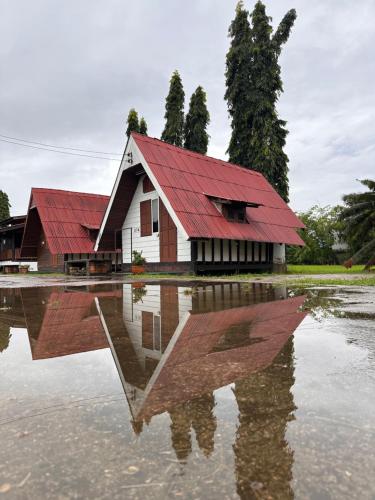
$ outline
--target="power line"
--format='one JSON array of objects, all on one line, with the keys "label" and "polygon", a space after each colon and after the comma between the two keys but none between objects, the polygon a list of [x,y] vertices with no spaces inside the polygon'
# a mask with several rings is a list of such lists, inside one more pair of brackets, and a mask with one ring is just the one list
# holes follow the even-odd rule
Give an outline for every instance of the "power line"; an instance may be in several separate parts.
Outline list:
[{"label": "power line", "polygon": [[[54,149],[50,149],[43,147],[36,146],[29,144],[22,144],[18,142],[8,140],[4,139],[0,139],[1,142],[3,142],[16,145],[30,148],[34,149],[43,150],[60,154],[71,155],[75,156],[92,158],[97,159],[116,161],[122,161],[118,158],[102,157],[98,156],[82,154],[65,151],[59,151]],[[107,153],[102,153],[105,154]]]},{"label": "power line", "polygon": [[115,155],[122,156],[122,154],[120,153],[108,152],[89,150],[78,148],[62,146],[58,146],[34,141],[26,140],[19,138],[14,137],[0,134],[0,137],[11,140],[23,142],[36,145],[54,148],[59,149],[78,151],[89,153]]}]

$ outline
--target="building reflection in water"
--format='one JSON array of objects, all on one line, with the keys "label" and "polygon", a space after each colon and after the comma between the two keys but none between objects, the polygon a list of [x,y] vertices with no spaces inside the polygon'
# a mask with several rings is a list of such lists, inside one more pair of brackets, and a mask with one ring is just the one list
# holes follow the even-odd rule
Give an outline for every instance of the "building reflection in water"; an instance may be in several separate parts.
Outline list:
[{"label": "building reflection in water", "polygon": [[11,328],[27,328],[32,358],[36,360],[52,358],[92,351],[109,347],[108,341],[103,328],[96,306],[95,298],[99,296],[122,296],[121,290],[114,290],[72,291],[66,290],[62,292],[60,288],[39,288],[12,289],[0,291],[0,298],[3,306],[0,312],[0,328],[9,332]]},{"label": "building reflection in water", "polygon": [[8,305],[0,310],[1,331],[12,326],[25,326],[28,332],[33,360],[43,359],[110,347],[122,382],[131,413],[134,432],[140,434],[153,416],[167,412],[170,417],[170,440],[178,460],[185,464],[193,448],[193,439],[207,458],[213,453],[216,427],[214,391],[231,383],[238,408],[238,422],[233,444],[237,492],[241,498],[253,498],[257,489],[269,492],[270,498],[276,491],[280,498],[293,498],[291,483],[293,456],[285,437],[286,427],[295,410],[291,388],[294,382],[293,343],[291,336],[306,314],[300,310],[304,296],[288,298],[286,289],[267,287],[263,285],[217,284],[191,288],[154,284],[127,284],[120,287],[90,287],[89,291],[52,289],[24,289],[2,298]]},{"label": "building reflection in water", "polygon": [[234,446],[238,495],[249,499],[250,492],[270,484],[270,473],[277,489],[284,492],[286,499],[292,496],[290,485],[293,457],[285,439],[286,426],[294,410],[293,396],[290,390],[293,383],[293,345],[291,336],[306,314],[300,310],[305,297],[287,298],[285,289],[275,289],[257,285],[245,289],[237,284],[224,284],[191,289],[172,286],[147,285],[138,289],[126,284],[124,288],[122,321],[112,313],[111,298],[98,298],[98,305],[133,417],[133,427],[138,434],[154,415],[168,412],[171,420],[171,441],[177,457],[181,462],[185,462],[192,450],[193,430],[199,447],[207,457],[213,452],[216,426],[214,390],[234,382],[234,392],[239,410],[238,425]]}]

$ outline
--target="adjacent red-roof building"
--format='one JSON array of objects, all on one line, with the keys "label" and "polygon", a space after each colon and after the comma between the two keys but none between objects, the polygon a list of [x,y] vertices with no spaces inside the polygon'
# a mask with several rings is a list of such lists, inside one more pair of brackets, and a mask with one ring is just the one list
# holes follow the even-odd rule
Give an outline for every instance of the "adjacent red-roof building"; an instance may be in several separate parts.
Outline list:
[{"label": "adjacent red-roof building", "polygon": [[284,245],[304,245],[303,241],[295,230],[304,227],[302,223],[269,183],[260,173],[220,160],[196,153],[134,132],[129,139],[107,210],[101,226],[96,245],[96,249],[109,250],[114,248],[115,234],[122,231],[123,264],[130,264],[132,250],[142,251],[147,260],[150,269],[169,269],[173,268],[203,270],[224,269],[268,269],[275,263],[284,264]]},{"label": "adjacent red-roof building", "polygon": [[[32,188],[26,222],[21,249],[21,256],[27,258],[34,258],[38,260],[38,270],[64,271],[66,262],[86,262],[90,259],[103,258],[103,254],[98,255],[94,248],[94,243],[109,200],[108,196],[93,194],[42,188]],[[105,257],[112,259],[111,255]]]},{"label": "adjacent red-roof building", "polygon": [[21,215],[19,216],[13,216],[0,221],[0,269],[7,269],[13,270],[20,265],[27,265],[34,270],[36,267],[36,263],[31,259],[21,261],[20,252],[22,239],[26,220],[26,215]]}]

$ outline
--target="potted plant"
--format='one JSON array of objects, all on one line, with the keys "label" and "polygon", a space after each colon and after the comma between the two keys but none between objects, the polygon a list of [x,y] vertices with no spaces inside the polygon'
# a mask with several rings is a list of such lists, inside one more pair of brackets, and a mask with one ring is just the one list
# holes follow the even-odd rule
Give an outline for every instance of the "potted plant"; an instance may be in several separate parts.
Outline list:
[{"label": "potted plant", "polygon": [[143,302],[142,298],[147,294],[147,290],[145,285],[143,284],[141,284],[140,288],[139,286],[135,286],[135,284],[134,283],[132,288],[133,298],[133,303],[135,304],[139,302],[139,301]]},{"label": "potted plant", "polygon": [[29,269],[29,265],[20,265],[19,268],[19,272],[23,274],[28,273]]},{"label": "potted plant", "polygon": [[132,255],[132,261],[131,270],[133,274],[141,274],[145,272],[145,268],[144,266],[146,262],[146,260],[142,255],[142,251],[140,252],[136,250],[133,250]]}]

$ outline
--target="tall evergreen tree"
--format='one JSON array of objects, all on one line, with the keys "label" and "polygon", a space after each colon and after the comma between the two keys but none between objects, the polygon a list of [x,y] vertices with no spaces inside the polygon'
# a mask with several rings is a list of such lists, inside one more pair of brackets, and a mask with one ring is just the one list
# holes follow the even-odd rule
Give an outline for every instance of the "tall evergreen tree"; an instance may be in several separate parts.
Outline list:
[{"label": "tall evergreen tree", "polygon": [[11,205],[9,201],[9,197],[8,196],[4,191],[0,190],[0,221],[6,219],[10,217],[10,209]]},{"label": "tall evergreen tree", "polygon": [[191,97],[189,106],[189,110],[186,116],[184,130],[185,141],[184,146],[186,148],[206,155],[209,138],[209,136],[206,129],[210,120],[209,112],[208,112],[206,104],[206,94],[204,89],[199,85]]},{"label": "tall evergreen tree", "polygon": [[126,133],[127,137],[129,137],[131,132],[139,132],[140,128],[137,111],[133,108],[132,107],[129,111],[127,119],[127,128]]},{"label": "tall evergreen tree", "polygon": [[249,15],[248,11],[244,9],[243,2],[239,1],[236,8],[236,15],[229,28],[229,36],[231,39],[231,45],[226,57],[226,89],[225,98],[228,104],[228,109],[231,120],[232,133],[228,149],[229,156],[229,160],[234,163],[247,167],[251,167],[250,160],[249,147],[251,138],[252,112],[249,95],[251,87],[250,79],[251,77],[251,31],[248,17]]},{"label": "tall evergreen tree", "polygon": [[183,146],[184,122],[184,101],[185,95],[180,75],[176,69],[172,75],[170,82],[170,87],[168,95],[166,99],[165,125],[164,129],[161,136],[161,139],[169,143],[178,146]]},{"label": "tall evergreen tree", "polygon": [[232,135],[228,150],[231,161],[261,172],[270,182],[284,199],[288,202],[288,158],[283,149],[285,145],[287,132],[285,121],[279,119],[276,106],[279,97],[283,89],[280,73],[279,57],[282,45],[287,41],[296,17],[294,8],[287,13],[274,33],[263,3],[258,0],[251,15],[251,27],[248,20],[248,13],[244,10],[241,2],[237,5],[236,16],[228,32],[233,41],[227,55],[227,68],[226,75],[227,91],[225,95],[232,120]]},{"label": "tall evergreen tree", "polygon": [[144,117],[141,117],[139,125],[139,132],[144,135],[147,135],[147,131],[148,129],[146,121]]}]

